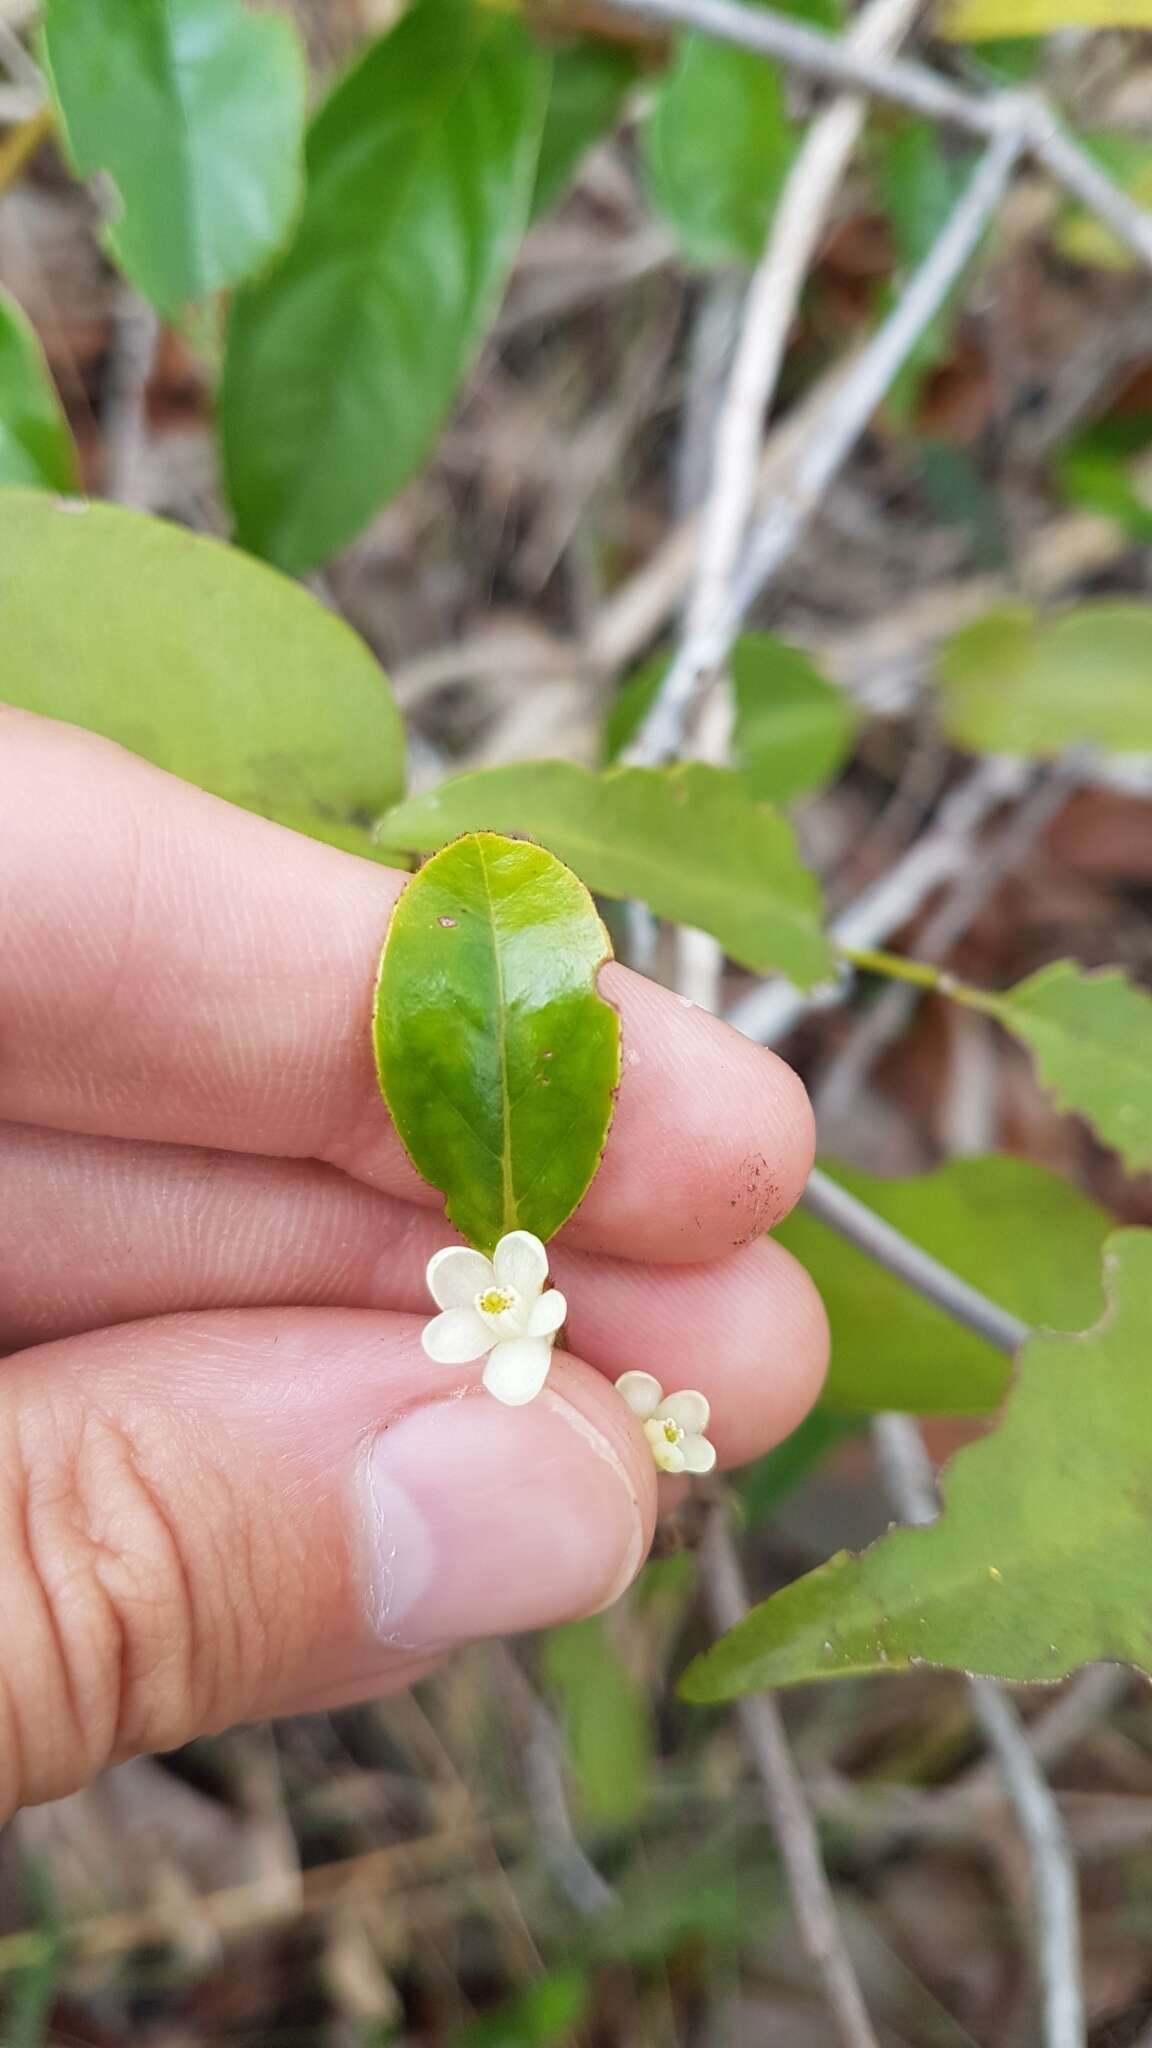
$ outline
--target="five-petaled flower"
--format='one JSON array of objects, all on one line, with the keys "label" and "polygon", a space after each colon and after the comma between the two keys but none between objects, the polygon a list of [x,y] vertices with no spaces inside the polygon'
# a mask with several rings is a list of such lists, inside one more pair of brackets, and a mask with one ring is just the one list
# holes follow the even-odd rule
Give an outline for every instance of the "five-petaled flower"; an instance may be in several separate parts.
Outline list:
[{"label": "five-petaled flower", "polygon": [[502,1237],[490,1260],[479,1252],[462,1246],[449,1247],[434,1254],[427,1267],[427,1284],[441,1313],[430,1321],[423,1332],[423,1349],[435,1362],[454,1366],[488,1356],[482,1377],[486,1389],[506,1405],[525,1405],[541,1391],[549,1370],[555,1337],[567,1314],[565,1297],[556,1289],[545,1290],[549,1265],[544,1244],[530,1232],[517,1230]]},{"label": "five-petaled flower", "polygon": [[716,1450],[704,1435],[710,1416],[709,1402],[700,1392],[688,1389],[665,1398],[661,1384],[652,1375],[642,1371],[628,1371],[616,1381],[616,1389],[641,1423],[658,1470],[670,1474],[704,1474],[712,1470],[716,1462]]}]

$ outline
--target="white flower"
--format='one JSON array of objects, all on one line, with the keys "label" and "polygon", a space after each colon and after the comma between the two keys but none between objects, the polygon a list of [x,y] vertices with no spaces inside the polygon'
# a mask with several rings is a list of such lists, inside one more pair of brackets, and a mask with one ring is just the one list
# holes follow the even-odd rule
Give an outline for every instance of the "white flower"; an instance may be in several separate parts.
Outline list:
[{"label": "white flower", "polygon": [[685,1390],[665,1398],[660,1383],[647,1372],[631,1371],[618,1378],[615,1388],[641,1423],[658,1470],[670,1474],[706,1474],[716,1465],[716,1450],[703,1434],[709,1423],[710,1409],[707,1399],[697,1391]]},{"label": "white flower", "polygon": [[566,1298],[556,1289],[545,1290],[549,1264],[543,1242],[527,1231],[515,1231],[502,1237],[490,1260],[476,1250],[455,1246],[438,1251],[427,1264],[427,1284],[441,1312],[427,1324],[422,1337],[424,1351],[439,1364],[456,1365],[488,1356],[482,1379],[487,1390],[508,1406],[528,1403],[540,1392],[548,1374],[555,1337],[567,1314]]}]

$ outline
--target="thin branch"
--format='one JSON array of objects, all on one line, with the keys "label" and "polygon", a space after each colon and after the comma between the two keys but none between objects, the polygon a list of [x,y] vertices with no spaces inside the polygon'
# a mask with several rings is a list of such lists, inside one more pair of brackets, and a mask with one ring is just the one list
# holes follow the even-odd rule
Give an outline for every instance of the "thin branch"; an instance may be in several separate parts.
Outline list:
[{"label": "thin branch", "polygon": [[[836,945],[854,952],[879,946],[919,911],[933,891],[962,873],[974,857],[977,836],[990,814],[1024,788],[1030,770],[1017,760],[992,755],[981,761],[942,803],[936,822],[879,881],[861,893],[830,925],[829,936]],[[846,973],[836,982],[806,996],[782,979],[760,985],[728,1010],[727,1021],[747,1036],[767,1045],[780,1042],[806,1014],[839,1004],[851,988],[852,976]]]},{"label": "thin branch", "polygon": [[[696,569],[677,666],[697,681],[708,678],[715,620],[725,613],[757,495],[763,425],[776,391],[799,296],[825,229],[827,215],[859,139],[866,115],[866,103],[854,94],[839,97],[808,129],[775,210],[764,251],[749,285],[738,342],[714,438],[710,484],[702,511]],[[872,0],[850,38],[851,49],[879,52],[898,42],[911,23],[920,0]],[[627,756],[634,763],[653,763],[667,751],[658,704],[643,724]],[[666,688],[675,695],[674,679]]]},{"label": "thin branch", "polygon": [[[1086,2029],[1082,1983],[1076,1866],[1059,1810],[1013,1705],[998,1685],[987,1679],[968,1680],[974,1707],[1000,1772],[1004,1790],[1015,1811],[1029,1851],[1037,1928],[1038,1963],[1043,1997],[1045,2048],[1084,2048]],[[918,1429],[908,1416],[888,1415],[876,1419],[874,1434],[881,1466],[893,1502],[906,1520],[920,1525],[936,1521],[939,1510],[934,1471]]]},{"label": "thin branch", "polygon": [[750,539],[738,577],[670,667],[644,727],[642,744],[632,756],[654,763],[676,753],[701,682],[722,668],[748,609],[796,548],[824,495],[973,254],[1006,187],[1022,146],[1019,131],[1006,130],[990,145],[926,261],[912,276],[895,308],[860,355],[853,370],[826,406],[798,457],[791,476]]},{"label": "thin branch", "polygon": [[[951,889],[928,920],[916,945],[917,957],[930,964],[943,962],[977,917],[1006,876],[1020,865],[1064,804],[1077,779],[1077,765],[1066,760],[1047,773],[1041,773],[1016,812],[956,873]],[[874,1064],[907,1025],[917,1001],[916,992],[906,986],[890,986],[858,1021],[851,1035],[822,1078],[817,1098],[817,1118],[833,1116],[845,1109],[863,1087]]]},{"label": "thin branch", "polygon": [[1028,1325],[998,1306],[881,1218],[818,1168],[811,1175],[801,1203],[808,1211],[949,1316],[1011,1357],[1028,1336]]},{"label": "thin branch", "polygon": [[109,363],[103,417],[104,441],[104,494],[114,502],[146,508],[147,493],[143,488],[144,463],[148,444],[147,397],[161,326],[153,308],[127,285],[121,295]]},{"label": "thin branch", "polygon": [[[778,1708],[770,1694],[759,1694],[738,1701],[737,1709],[754,1762],[786,1872],[804,1945],[818,1972],[844,2048],[879,2048],[846,1944],[822,1858],[817,1829],[792,1757]],[[725,1633],[742,1621],[750,1608],[724,1501],[712,1506],[699,1554],[702,1584],[715,1627]]]},{"label": "thin branch", "polygon": [[855,45],[852,39],[837,39],[788,19],[729,0],[619,0],[624,12],[693,29],[788,64],[812,78],[900,105],[932,121],[944,122],[985,140],[1010,126],[1020,134],[1021,144],[1053,178],[1106,221],[1143,264],[1152,265],[1152,217],[1126,195],[1074,141],[1041,95],[1004,92],[981,97],[965,92],[926,67],[900,59],[880,59]]}]

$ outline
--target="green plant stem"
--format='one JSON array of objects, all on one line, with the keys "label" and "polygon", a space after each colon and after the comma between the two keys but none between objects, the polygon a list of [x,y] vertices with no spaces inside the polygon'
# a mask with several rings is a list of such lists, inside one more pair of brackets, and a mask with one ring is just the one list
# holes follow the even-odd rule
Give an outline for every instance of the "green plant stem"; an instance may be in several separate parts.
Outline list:
[{"label": "green plant stem", "polygon": [[912,960],[881,950],[840,945],[837,950],[841,958],[858,972],[874,974],[963,1000],[968,991],[962,992],[954,977],[945,970],[926,962]]}]

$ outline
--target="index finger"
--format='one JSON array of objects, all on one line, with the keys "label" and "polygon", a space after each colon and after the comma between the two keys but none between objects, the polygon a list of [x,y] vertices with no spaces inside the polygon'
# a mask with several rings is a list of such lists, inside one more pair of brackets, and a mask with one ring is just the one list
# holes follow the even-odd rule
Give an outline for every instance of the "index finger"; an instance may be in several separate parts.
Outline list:
[{"label": "index finger", "polygon": [[[324,1160],[381,1189],[436,1206],[440,1199],[407,1162],[376,1088],[369,1025],[376,966],[390,911],[406,878],[246,814],[77,729],[0,707],[0,1117],[96,1134]],[[803,1087],[783,1061],[615,964],[604,970],[603,991],[620,1009],[625,1053],[619,1102],[604,1162],[569,1232],[575,1242],[624,1256],[665,1260],[707,1259],[771,1226],[796,1200],[812,1161],[812,1123]]]}]

